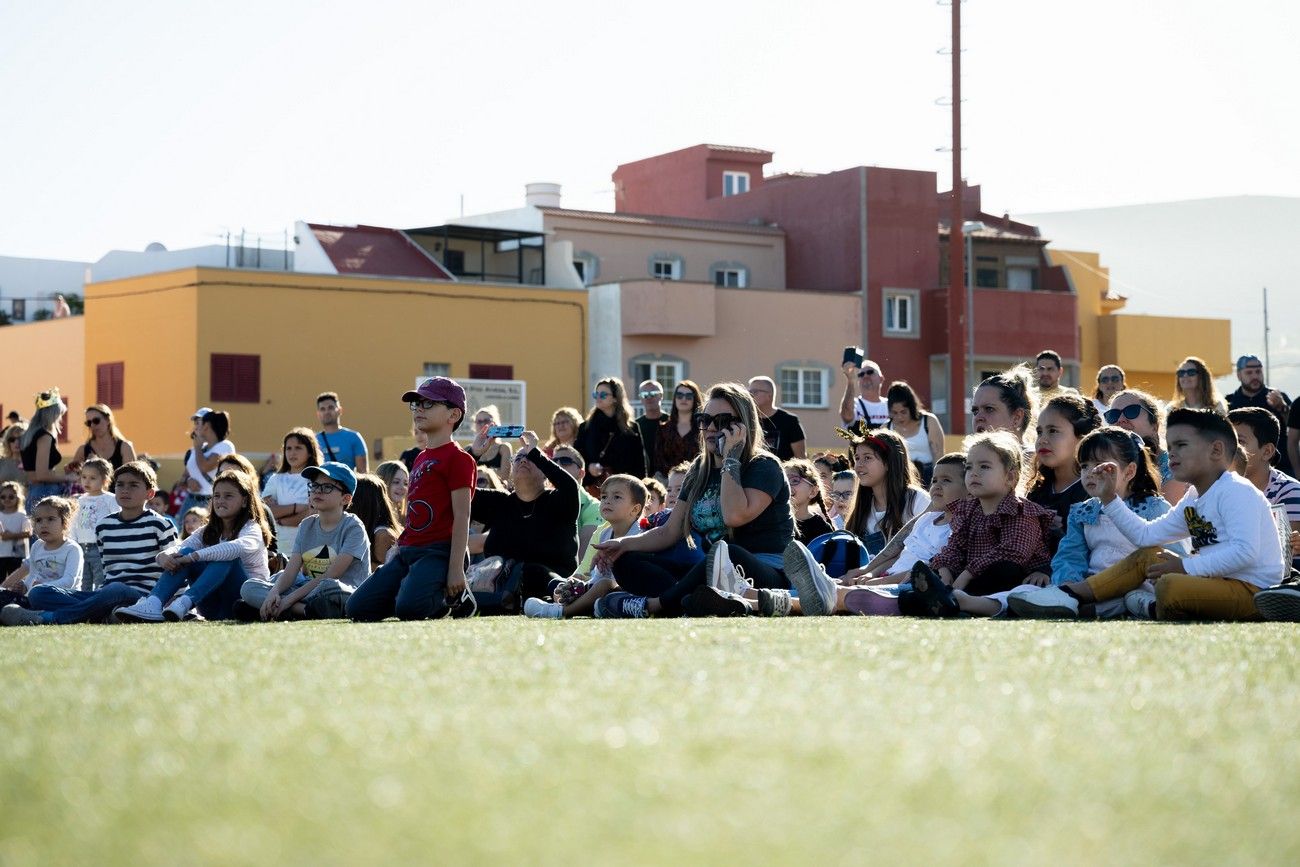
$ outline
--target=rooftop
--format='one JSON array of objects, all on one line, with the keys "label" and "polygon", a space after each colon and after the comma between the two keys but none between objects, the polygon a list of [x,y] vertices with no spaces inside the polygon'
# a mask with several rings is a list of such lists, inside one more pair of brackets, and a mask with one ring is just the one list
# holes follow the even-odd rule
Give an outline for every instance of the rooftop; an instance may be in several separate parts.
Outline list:
[{"label": "rooftop", "polygon": [[454,280],[452,274],[415,244],[399,230],[372,226],[334,226],[308,223],[309,227],[339,274],[359,274],[444,280]]},{"label": "rooftop", "polygon": [[776,225],[758,223],[722,221],[654,215],[594,211],[543,206],[539,208],[544,214],[559,216],[570,216],[578,218],[629,225],[665,226],[706,230],[776,235],[783,235],[785,231]]}]

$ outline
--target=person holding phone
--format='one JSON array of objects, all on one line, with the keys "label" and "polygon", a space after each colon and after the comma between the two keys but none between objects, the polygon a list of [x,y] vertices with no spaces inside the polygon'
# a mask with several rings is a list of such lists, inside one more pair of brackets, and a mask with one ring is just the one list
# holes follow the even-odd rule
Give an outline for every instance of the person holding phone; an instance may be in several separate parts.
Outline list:
[{"label": "person holding phone", "polygon": [[[790,613],[789,581],[784,570],[784,556],[793,539],[795,528],[787,477],[778,459],[764,448],[757,408],[745,385],[723,382],[710,388],[706,405],[696,421],[703,435],[703,447],[690,466],[678,500],[664,523],[641,534],[598,543],[596,565],[612,570],[621,590],[604,597],[596,606],[597,617],[624,618],[716,613],[695,605],[713,595],[708,590],[718,587],[734,594],[741,585],[759,589],[758,609],[765,614]],[[694,547],[699,538],[707,549],[706,559],[692,563],[664,556],[681,540]]]},{"label": "person holding phone", "polygon": [[499,407],[490,404],[479,409],[474,418],[475,438],[469,448],[469,453],[475,458],[477,465],[494,469],[503,481],[510,480],[513,452],[512,446],[493,435],[491,429],[501,424]]},{"label": "person holding phone", "polygon": [[[845,347],[842,368],[846,382],[840,408],[841,419],[846,426],[858,419],[865,419],[869,427],[883,427],[889,420],[889,408],[887,400],[881,394],[884,381],[881,366],[865,358],[863,350],[857,347]],[[855,398],[853,385],[856,378],[857,384],[857,394]]]}]

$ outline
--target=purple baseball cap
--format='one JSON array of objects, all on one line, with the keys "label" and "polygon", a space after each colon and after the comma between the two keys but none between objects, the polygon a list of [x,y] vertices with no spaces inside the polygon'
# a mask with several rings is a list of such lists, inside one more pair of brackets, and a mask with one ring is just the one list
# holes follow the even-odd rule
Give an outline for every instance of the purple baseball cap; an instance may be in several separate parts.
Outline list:
[{"label": "purple baseball cap", "polygon": [[405,392],[402,397],[402,402],[408,402],[419,399],[448,402],[454,407],[465,411],[466,403],[465,391],[462,386],[452,379],[445,377],[438,376],[424,380],[416,390]]}]

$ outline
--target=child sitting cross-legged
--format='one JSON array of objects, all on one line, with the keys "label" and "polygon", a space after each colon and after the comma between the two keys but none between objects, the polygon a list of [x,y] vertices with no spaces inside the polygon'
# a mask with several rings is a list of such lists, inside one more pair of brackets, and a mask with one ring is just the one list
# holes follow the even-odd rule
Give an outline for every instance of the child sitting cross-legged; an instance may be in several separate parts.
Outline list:
[{"label": "child sitting cross-legged", "polygon": [[[552,591],[552,603],[533,596],[526,600],[523,607],[524,614],[529,617],[559,619],[592,614],[597,599],[618,588],[612,575],[608,570],[593,566],[597,550],[591,547],[575,576],[560,583]],[[642,530],[640,523],[647,497],[647,490],[644,483],[631,475],[618,474],[607,477],[601,485],[600,514],[606,525],[598,531],[598,543],[639,534]]]},{"label": "child sitting cross-legged", "polygon": [[37,502],[32,511],[33,542],[28,558],[0,584],[0,602],[3,606],[3,624],[8,625],[22,625],[40,622],[30,599],[31,592],[45,586],[74,590],[81,580],[83,565],[82,550],[67,536],[76,507],[73,500],[56,496],[47,496]]},{"label": "child sitting cross-legged", "polygon": [[[1259,590],[1277,583],[1288,566],[1267,498],[1250,481],[1230,471],[1239,446],[1232,422],[1212,410],[1181,408],[1168,414],[1166,436],[1169,464],[1176,480],[1191,486],[1175,508],[1151,522],[1134,513],[1119,495],[1122,468],[1111,460],[1090,469],[1103,510],[1126,539],[1138,549],[1114,565],[1084,579],[1049,587],[1026,595],[1015,610],[1022,616],[1077,618],[1082,604],[1123,598],[1130,615],[1166,620],[1258,620],[1254,597]],[[1185,558],[1157,546],[1190,536],[1193,553]],[[1154,593],[1140,589],[1147,579],[1156,581]]]},{"label": "child sitting cross-legged", "polygon": [[[264,621],[305,618],[308,612],[307,603],[315,594],[325,591],[341,591],[348,596],[370,575],[370,547],[365,526],[360,518],[346,511],[358,483],[357,474],[345,464],[331,461],[302,470],[301,475],[308,480],[309,505],[314,512],[298,524],[293,551],[285,569],[270,580],[251,578],[241,586],[241,604],[236,606],[237,616],[250,619],[254,616]],[[336,616],[342,616],[341,605]]]}]

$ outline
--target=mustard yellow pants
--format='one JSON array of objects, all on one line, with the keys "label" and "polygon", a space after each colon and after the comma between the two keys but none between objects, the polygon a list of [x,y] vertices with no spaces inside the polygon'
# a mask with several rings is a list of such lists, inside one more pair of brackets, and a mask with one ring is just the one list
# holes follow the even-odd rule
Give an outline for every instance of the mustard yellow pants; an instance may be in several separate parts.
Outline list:
[{"label": "mustard yellow pants", "polygon": [[[1253,597],[1260,587],[1232,578],[1192,576],[1180,573],[1167,573],[1156,581],[1156,617],[1160,620],[1196,620],[1239,621],[1259,619]],[[1160,548],[1150,547],[1137,550],[1113,566],[1085,580],[1097,601],[1116,599],[1137,588],[1146,580],[1148,567],[1155,563]]]}]

